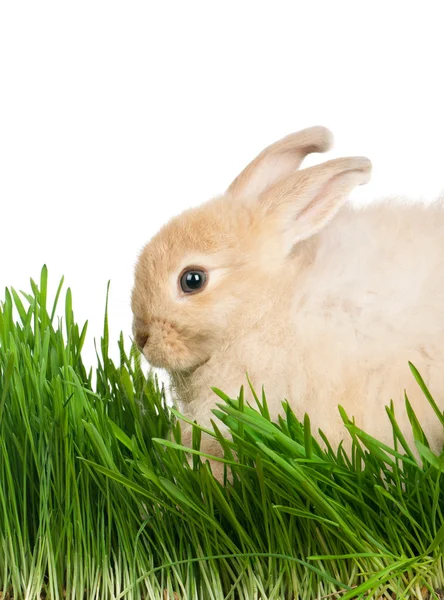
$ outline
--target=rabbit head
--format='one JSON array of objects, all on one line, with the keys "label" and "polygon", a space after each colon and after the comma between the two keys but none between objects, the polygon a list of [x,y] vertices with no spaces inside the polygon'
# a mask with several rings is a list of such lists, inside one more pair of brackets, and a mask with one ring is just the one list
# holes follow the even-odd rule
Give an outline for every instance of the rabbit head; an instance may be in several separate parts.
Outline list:
[{"label": "rabbit head", "polygon": [[133,326],[136,343],[152,365],[165,368],[170,372],[191,371],[204,363],[231,341],[233,334],[252,324],[267,304],[263,299],[273,297],[288,281],[288,271],[302,264],[304,242],[330,221],[344,203],[351,188],[368,180],[371,164],[366,158],[343,158],[298,171],[301,162],[308,153],[327,151],[331,144],[331,133],[323,127],[313,127],[288,136],[266,148],[236,178],[223,196],[215,198],[197,208],[188,210],[166,224],[142,251],[135,269],[135,283],[132,296]]}]

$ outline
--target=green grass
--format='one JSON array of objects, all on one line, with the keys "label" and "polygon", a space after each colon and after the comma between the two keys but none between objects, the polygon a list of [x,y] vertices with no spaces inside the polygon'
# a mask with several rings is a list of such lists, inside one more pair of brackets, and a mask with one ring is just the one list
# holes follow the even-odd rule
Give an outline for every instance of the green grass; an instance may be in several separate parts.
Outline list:
[{"label": "green grass", "polygon": [[[32,282],[30,295],[7,289],[0,307],[0,588],[4,597],[96,599],[115,598],[264,600],[302,598],[422,598],[421,588],[438,597],[434,590],[444,587],[444,496],[441,491],[444,457],[433,454],[413,413],[411,421],[421,462],[401,436],[392,409],[380,417],[392,419],[396,451],[385,447],[356,428],[342,412],[353,441],[352,454],[322,449],[311,435],[309,417],[301,424],[285,401],[279,422],[271,422],[263,395],[253,407],[220,392],[213,433],[223,446],[229,479],[223,487],[212,476],[207,460],[195,450],[190,467],[180,444],[180,422],[152,376],[145,378],[137,351],[126,352],[122,335],[119,340],[120,360],[118,366],[109,358],[109,336],[106,316],[95,373],[86,371],[81,356],[87,328],[75,323],[70,289],[66,293],[63,320],[56,317],[61,285],[54,301],[47,298],[47,270],[43,268],[39,284]],[[217,429],[218,418],[229,426],[232,435],[223,438]],[[429,401],[434,403],[417,372],[412,368]],[[199,448],[200,429],[196,426],[193,446]],[[437,408],[437,418],[443,423],[443,416]]]}]

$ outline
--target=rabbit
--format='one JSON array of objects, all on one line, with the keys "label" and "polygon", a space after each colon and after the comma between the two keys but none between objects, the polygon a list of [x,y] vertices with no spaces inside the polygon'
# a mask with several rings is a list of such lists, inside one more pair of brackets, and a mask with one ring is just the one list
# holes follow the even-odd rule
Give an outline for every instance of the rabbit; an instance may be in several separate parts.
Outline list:
[{"label": "rabbit", "polygon": [[[248,376],[256,390],[264,387],[271,416],[277,418],[284,397],[300,419],[308,412],[314,433],[321,429],[334,447],[351,442],[338,410],[339,403],[360,428],[393,448],[393,430],[383,407],[393,400],[398,424],[410,444],[414,440],[405,407],[405,390],[433,450],[440,452],[444,440],[443,427],[412,375],[409,360],[417,367],[442,411],[444,396],[444,210],[442,200],[429,205],[407,203],[401,199],[386,199],[359,208],[346,200],[353,187],[367,183],[371,175],[371,162],[365,157],[337,158],[299,171],[306,154],[327,151],[332,146],[332,134],[325,127],[312,127],[284,137],[261,152],[230,185],[225,194],[186,211],[168,222],[143,249],[137,261],[132,296],[133,330],[136,343],[150,364],[169,371],[176,400],[183,414],[208,428],[218,398],[210,389],[213,385],[235,398]],[[218,444],[208,435],[201,448],[216,456]],[[185,430],[184,443],[190,443],[191,430]]]}]

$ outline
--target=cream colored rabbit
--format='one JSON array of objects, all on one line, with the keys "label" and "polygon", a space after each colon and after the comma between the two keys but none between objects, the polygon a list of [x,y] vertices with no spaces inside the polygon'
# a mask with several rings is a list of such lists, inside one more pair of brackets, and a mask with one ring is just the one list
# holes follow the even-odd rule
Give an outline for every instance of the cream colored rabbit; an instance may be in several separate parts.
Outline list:
[{"label": "cream colored rabbit", "polygon": [[[398,422],[410,442],[411,430],[404,407],[405,389],[434,449],[441,449],[444,431],[409,370],[408,361],[415,363],[442,410],[444,402],[444,209],[441,201],[430,206],[405,204],[402,200],[383,201],[359,209],[345,203],[352,187],[368,182],[372,165],[367,158],[342,158],[297,171],[307,153],[327,151],[332,140],[329,131],[319,126],[290,135],[265,149],[233,182],[226,193],[169,221],[142,251],[136,269],[132,302],[135,338],[150,364],[168,369],[182,412],[208,426],[217,397],[209,388],[213,385],[236,397],[248,374],[258,391],[264,383],[270,411],[275,418],[285,397],[301,419],[308,412],[315,432],[320,427],[334,445],[348,436],[336,407],[341,403],[350,417],[354,416],[359,427],[390,445],[393,431],[383,408],[393,398]],[[206,449],[215,452],[207,439]]]}]

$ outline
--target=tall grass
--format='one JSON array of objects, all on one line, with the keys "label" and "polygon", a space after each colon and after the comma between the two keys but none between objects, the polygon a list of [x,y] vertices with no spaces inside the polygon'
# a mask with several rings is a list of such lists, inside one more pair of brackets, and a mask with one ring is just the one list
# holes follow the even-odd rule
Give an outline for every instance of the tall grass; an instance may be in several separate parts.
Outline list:
[{"label": "tall grass", "polygon": [[[95,376],[86,370],[81,357],[87,329],[75,322],[70,289],[65,294],[64,320],[56,317],[63,279],[52,302],[47,298],[47,271],[44,266],[38,285],[32,281],[30,295],[7,289],[0,307],[0,587],[4,598],[148,598],[158,600],[253,599],[378,598],[439,598],[438,588],[444,587],[444,498],[441,489],[444,455],[434,455],[412,411],[410,415],[420,461],[401,435],[392,407],[380,418],[391,418],[396,450],[387,448],[355,427],[342,410],[342,416],[354,441],[351,454],[321,448],[311,434],[308,416],[301,424],[285,401],[279,422],[271,422],[265,396],[257,397],[255,408],[244,403],[242,391],[235,400],[216,390],[219,397],[213,433],[223,447],[228,479],[223,487],[213,478],[207,458],[198,452],[201,429],[195,426],[193,462],[190,466],[180,443],[180,415],[168,407],[163,393],[152,376],[145,377],[137,351],[126,352],[122,335],[119,340],[120,360],[118,366],[110,359],[107,316],[98,352]],[[222,438],[217,425],[221,420],[228,426],[232,435]],[[418,373],[412,368],[429,401],[434,404]],[[444,424],[443,414],[436,408],[437,418]]]}]

